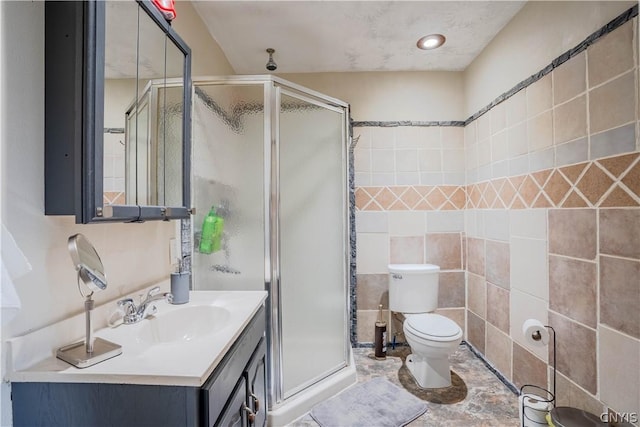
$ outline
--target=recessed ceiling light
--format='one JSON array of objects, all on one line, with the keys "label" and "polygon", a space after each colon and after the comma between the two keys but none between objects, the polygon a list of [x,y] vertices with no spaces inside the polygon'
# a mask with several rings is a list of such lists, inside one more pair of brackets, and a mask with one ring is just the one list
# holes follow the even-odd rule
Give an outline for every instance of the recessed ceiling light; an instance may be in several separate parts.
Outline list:
[{"label": "recessed ceiling light", "polygon": [[417,43],[417,47],[424,50],[428,50],[435,49],[443,45],[446,39],[442,34],[430,34],[419,39]]}]

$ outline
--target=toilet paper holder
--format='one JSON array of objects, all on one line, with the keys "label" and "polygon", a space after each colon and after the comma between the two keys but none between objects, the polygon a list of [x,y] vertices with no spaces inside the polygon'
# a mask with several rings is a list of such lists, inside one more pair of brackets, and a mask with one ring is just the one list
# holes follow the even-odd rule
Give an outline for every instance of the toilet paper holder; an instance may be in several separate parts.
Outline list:
[{"label": "toilet paper holder", "polygon": [[[556,358],[556,334],[555,330],[552,326],[543,324],[535,319],[527,319],[523,325],[523,331],[524,337],[527,343],[533,346],[545,346],[550,343],[548,339],[550,335],[553,352],[553,358],[552,362],[553,372],[553,381],[552,392],[542,387],[531,384],[525,384],[520,389],[520,396],[535,395],[540,403],[550,405],[556,407],[556,387],[557,381]],[[528,417],[525,408],[525,401],[521,398],[521,419],[522,425],[525,425],[525,416],[528,420],[533,422],[533,424],[529,423],[526,425],[537,425],[535,420]],[[546,333],[547,328],[551,333]]]}]

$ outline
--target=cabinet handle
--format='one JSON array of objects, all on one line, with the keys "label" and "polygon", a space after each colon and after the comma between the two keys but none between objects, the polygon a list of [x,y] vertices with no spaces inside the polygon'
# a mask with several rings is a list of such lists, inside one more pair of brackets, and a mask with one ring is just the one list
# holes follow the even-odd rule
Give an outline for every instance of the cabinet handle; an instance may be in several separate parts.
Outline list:
[{"label": "cabinet handle", "polygon": [[259,410],[260,406],[260,402],[258,398],[254,393],[250,393],[252,398],[254,402],[254,411],[257,413]]},{"label": "cabinet handle", "polygon": [[256,415],[255,414],[250,408],[245,405],[244,408],[244,409],[247,414],[249,425],[253,425],[255,422]]}]

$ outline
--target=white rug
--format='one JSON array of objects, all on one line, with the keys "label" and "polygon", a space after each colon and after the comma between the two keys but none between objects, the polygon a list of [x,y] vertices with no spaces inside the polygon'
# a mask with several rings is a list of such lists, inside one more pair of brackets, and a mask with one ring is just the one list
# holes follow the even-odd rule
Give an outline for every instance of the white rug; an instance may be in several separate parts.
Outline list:
[{"label": "white rug", "polygon": [[310,414],[321,427],[399,427],[404,426],[426,412],[427,404],[402,388],[395,385],[385,378],[379,377],[356,385],[330,399],[315,406]]}]

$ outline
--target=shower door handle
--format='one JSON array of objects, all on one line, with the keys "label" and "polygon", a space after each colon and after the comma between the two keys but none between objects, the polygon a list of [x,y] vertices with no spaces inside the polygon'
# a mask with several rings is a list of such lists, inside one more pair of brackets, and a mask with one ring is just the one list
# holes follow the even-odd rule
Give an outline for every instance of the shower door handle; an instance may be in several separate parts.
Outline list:
[{"label": "shower door handle", "polygon": [[254,412],[248,407],[245,404],[244,409],[247,414],[248,420],[248,422],[250,426],[254,425],[256,416]]},{"label": "shower door handle", "polygon": [[250,393],[254,403],[253,404],[255,413],[257,413],[259,410],[260,406],[260,402],[258,398],[254,393]]}]

